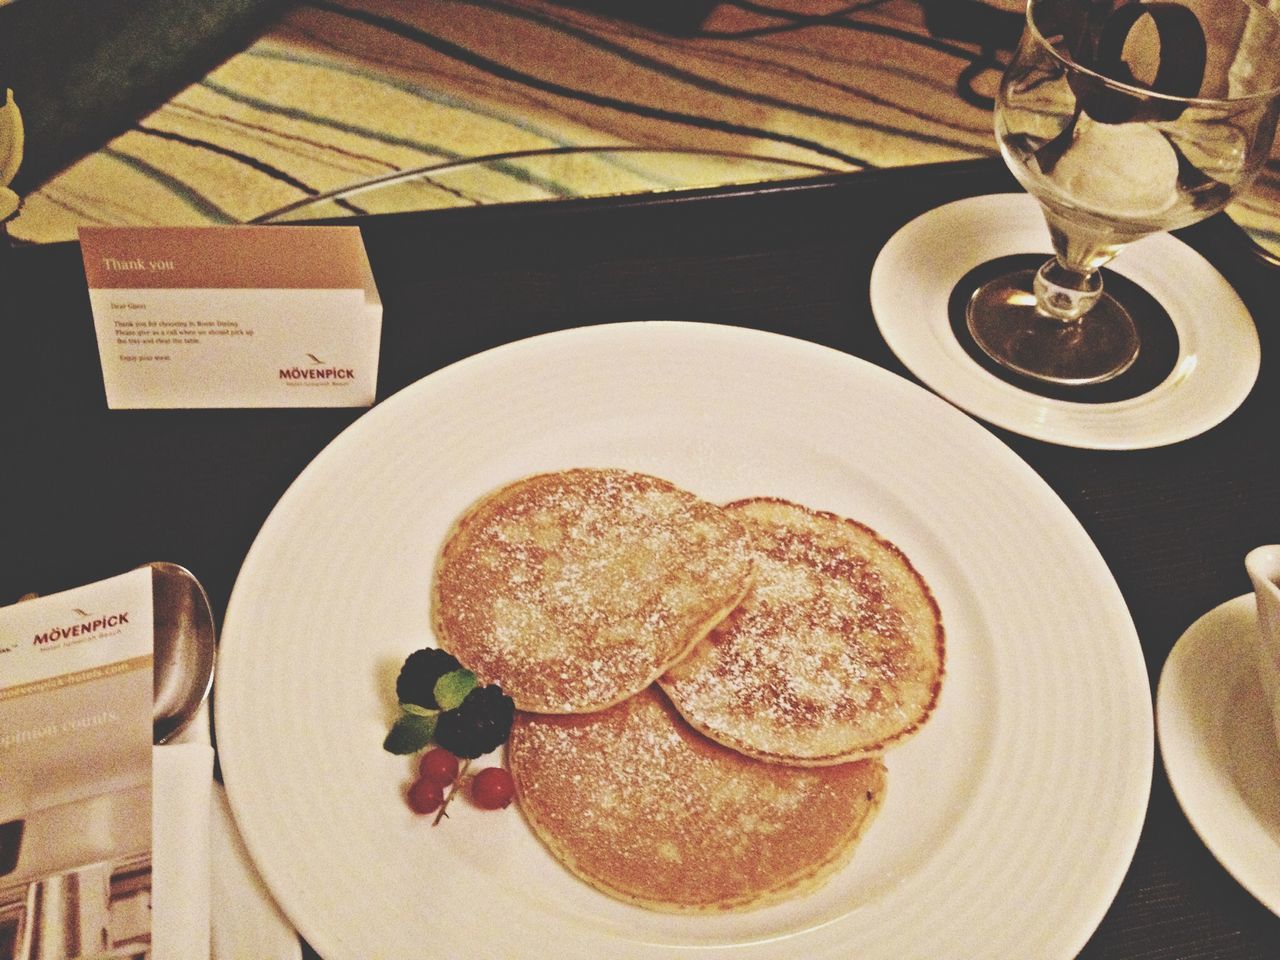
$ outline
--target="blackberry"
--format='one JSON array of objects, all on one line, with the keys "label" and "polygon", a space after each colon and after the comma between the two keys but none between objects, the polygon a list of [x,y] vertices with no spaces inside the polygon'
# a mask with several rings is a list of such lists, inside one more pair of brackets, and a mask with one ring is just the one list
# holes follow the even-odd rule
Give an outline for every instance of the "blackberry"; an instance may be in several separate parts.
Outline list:
[{"label": "blackberry", "polygon": [[396,687],[397,698],[402,703],[411,703],[427,709],[440,709],[434,694],[434,687],[440,677],[460,668],[460,664],[453,656],[442,650],[434,648],[424,648],[413,653],[406,659],[397,678]]},{"label": "blackberry", "polygon": [[456,709],[442,712],[439,716],[434,736],[438,744],[457,756],[473,759],[494,750],[507,740],[514,717],[514,703],[496,684],[473,689]]}]

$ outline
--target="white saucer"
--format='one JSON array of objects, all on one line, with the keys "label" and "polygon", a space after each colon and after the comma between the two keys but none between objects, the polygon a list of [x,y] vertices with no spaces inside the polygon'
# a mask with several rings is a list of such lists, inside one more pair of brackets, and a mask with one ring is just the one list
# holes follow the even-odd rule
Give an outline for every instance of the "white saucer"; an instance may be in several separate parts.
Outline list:
[{"label": "white saucer", "polygon": [[874,317],[889,347],[914,375],[943,398],[990,423],[1020,434],[1064,445],[1096,449],[1138,449],[1172,444],[1206,431],[1228,417],[1249,394],[1260,368],[1260,347],[1252,316],[1232,287],[1208,261],[1184,243],[1167,234],[1153,235],[1128,246],[1108,268],[1140,285],[1159,302],[1173,321],[1180,343],[1176,365],[1164,381],[1145,394],[1118,402],[1082,403],[1042,397],[1007,383],[983,369],[969,356],[952,331],[947,307],[956,283],[975,267],[997,258],[1019,253],[1052,252],[1049,235],[1037,201],[1028,194],[993,194],[964,199],[931,210],[903,226],[884,246],[871,272],[870,294]]},{"label": "white saucer", "polygon": [[1250,593],[1222,604],[1195,622],[1180,638],[1163,668],[1157,692],[1157,732],[1165,766],[1175,794],[1195,831],[1232,876],[1270,910],[1280,916],[1280,753],[1254,665],[1254,652],[1246,646],[1257,627],[1255,598]]}]

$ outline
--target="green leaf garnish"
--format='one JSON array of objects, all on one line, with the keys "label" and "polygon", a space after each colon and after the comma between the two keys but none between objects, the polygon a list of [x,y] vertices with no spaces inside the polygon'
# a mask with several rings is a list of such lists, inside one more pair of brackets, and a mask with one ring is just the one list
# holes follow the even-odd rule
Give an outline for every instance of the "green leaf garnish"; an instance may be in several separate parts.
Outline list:
[{"label": "green leaf garnish", "polygon": [[465,698],[477,685],[476,675],[467,669],[457,669],[445,674],[438,679],[433,689],[433,695],[441,710],[451,710],[459,707]]},{"label": "green leaf garnish", "polygon": [[402,701],[398,704],[403,712],[423,717],[434,716],[439,713],[439,709],[425,707],[415,703]]},{"label": "green leaf garnish", "polygon": [[412,754],[422,749],[430,742],[435,730],[438,713],[433,711],[426,715],[419,714],[415,712],[403,712],[392,727],[384,741],[383,748],[392,754],[403,755]]}]

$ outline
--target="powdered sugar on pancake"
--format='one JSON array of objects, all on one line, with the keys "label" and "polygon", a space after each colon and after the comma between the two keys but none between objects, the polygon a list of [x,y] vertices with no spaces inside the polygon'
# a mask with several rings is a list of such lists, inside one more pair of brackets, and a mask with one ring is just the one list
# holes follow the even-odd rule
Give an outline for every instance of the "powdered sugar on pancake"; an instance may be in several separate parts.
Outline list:
[{"label": "powdered sugar on pancake", "polygon": [[745,519],[756,543],[757,582],[742,604],[687,658],[663,676],[661,683],[686,718],[710,737],[754,756],[791,763],[824,764],[876,753],[916,731],[932,711],[941,684],[944,636],[938,609],[924,581],[898,549],[861,524],[778,500],[760,499],[732,504],[726,509]]},{"label": "powdered sugar on pancake", "polygon": [[507,751],[522,811],[545,843],[569,868],[604,892],[651,908],[678,911],[728,910],[758,906],[812,887],[846,861],[884,796],[885,771],[878,759],[818,769],[791,768],[757,761],[707,740],[689,728],[658,690],[651,688],[603,712],[577,716],[519,715]]},{"label": "powdered sugar on pancake", "polygon": [[577,469],[527,478],[483,498],[460,520],[441,553],[434,585],[433,618],[441,644],[486,683],[498,683],[525,711],[570,712],[598,709],[639,691],[684,654],[738,602],[752,578],[753,558],[746,528],[717,507],[659,478],[620,470]]}]

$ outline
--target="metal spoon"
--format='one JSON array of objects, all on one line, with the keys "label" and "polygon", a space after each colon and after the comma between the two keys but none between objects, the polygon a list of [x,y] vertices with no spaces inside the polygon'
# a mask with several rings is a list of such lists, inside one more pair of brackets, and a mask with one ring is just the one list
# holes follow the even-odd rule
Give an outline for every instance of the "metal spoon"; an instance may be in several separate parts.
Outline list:
[{"label": "metal spoon", "polygon": [[211,608],[205,591],[197,579],[185,568],[173,563],[156,562],[149,564],[152,571],[154,623],[154,667],[153,744],[164,744],[182,732],[199,710],[210,690],[215,665],[215,630]]}]

